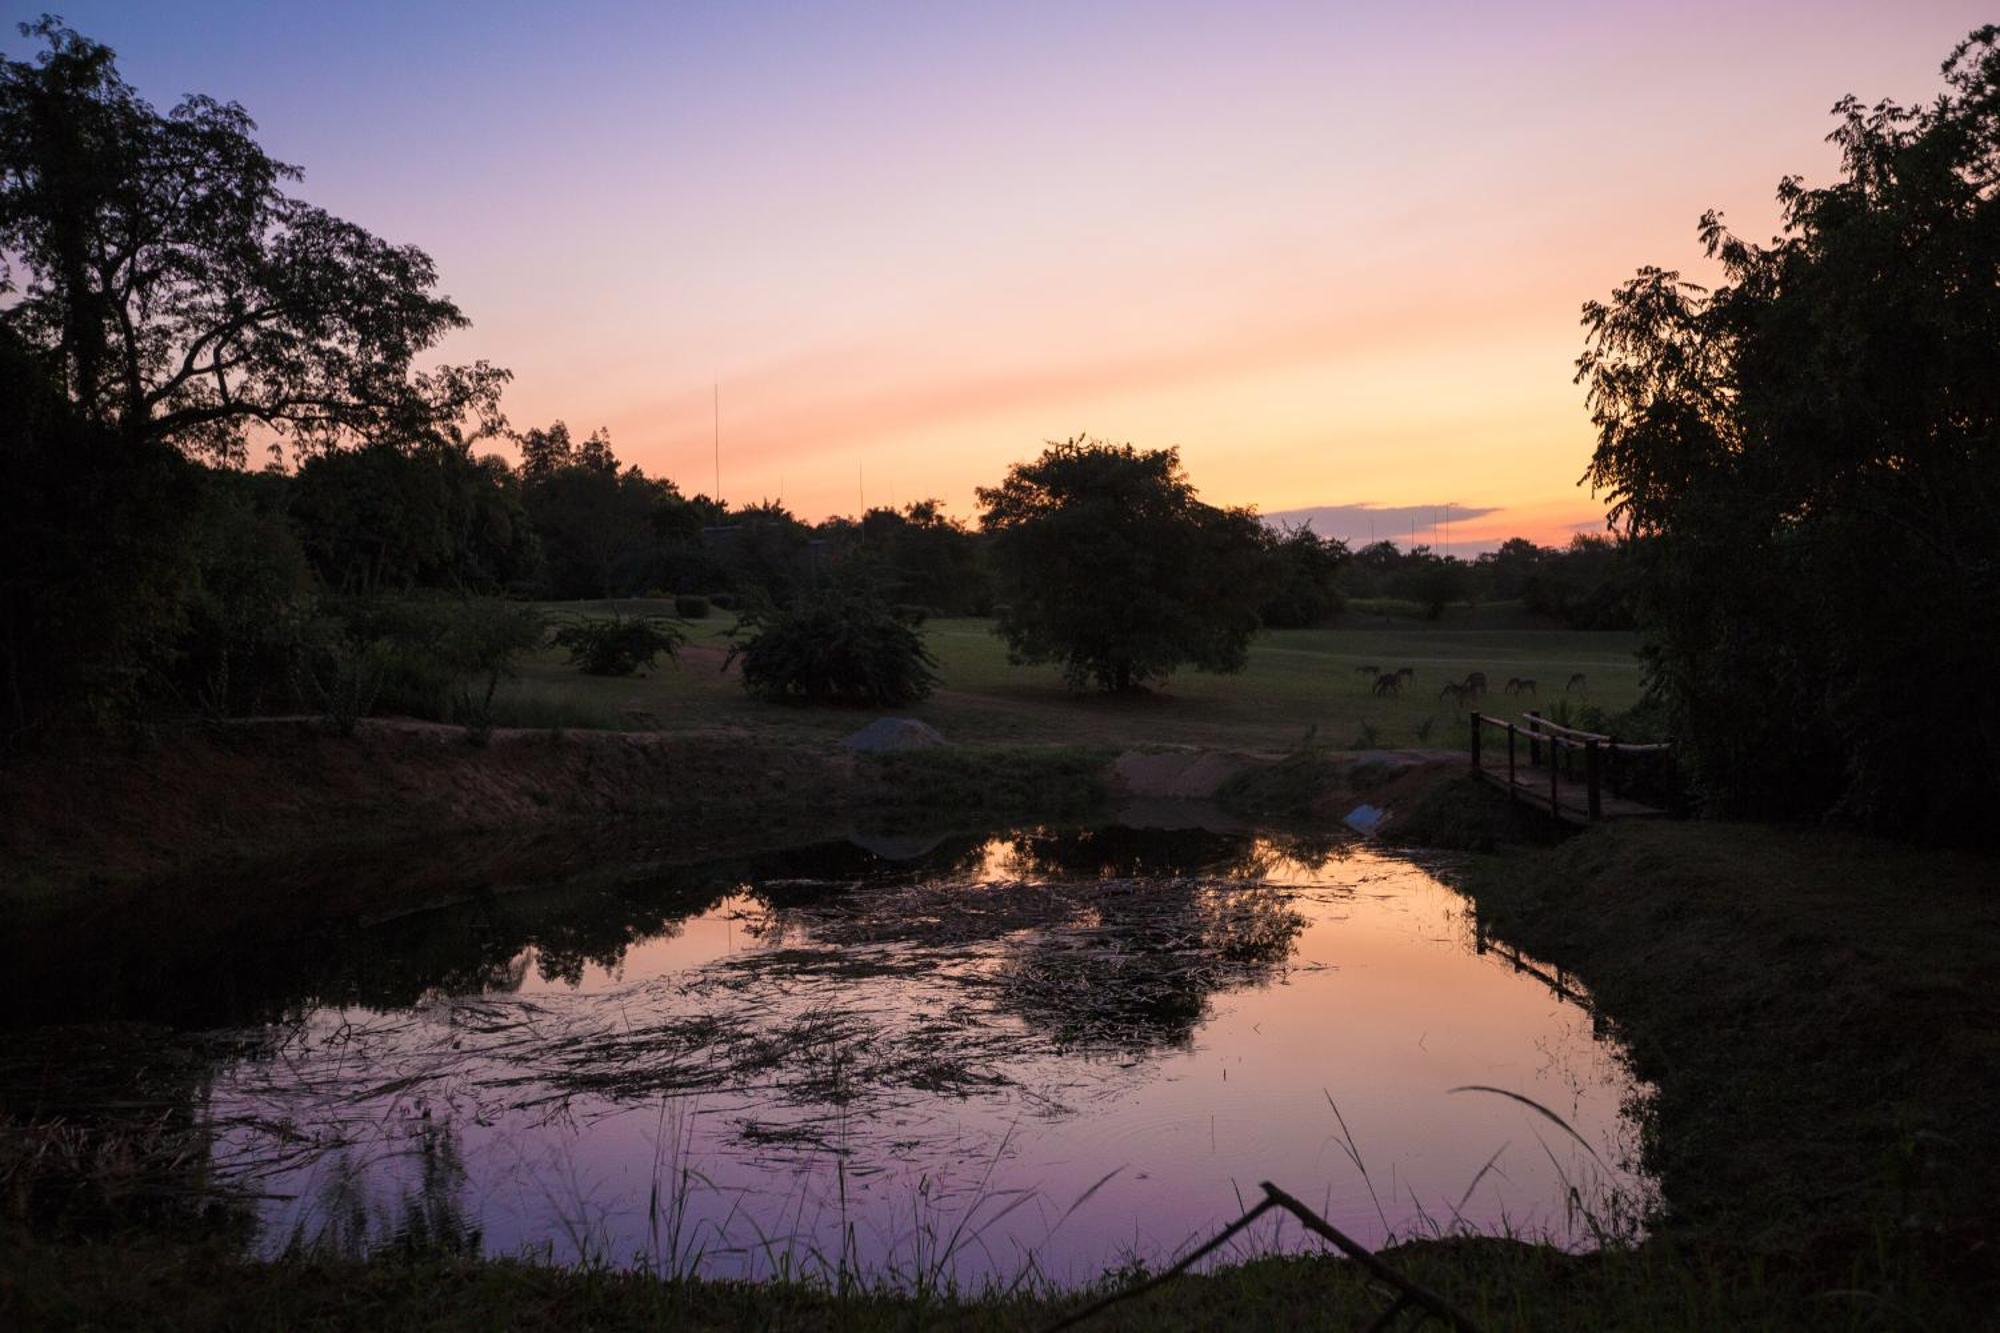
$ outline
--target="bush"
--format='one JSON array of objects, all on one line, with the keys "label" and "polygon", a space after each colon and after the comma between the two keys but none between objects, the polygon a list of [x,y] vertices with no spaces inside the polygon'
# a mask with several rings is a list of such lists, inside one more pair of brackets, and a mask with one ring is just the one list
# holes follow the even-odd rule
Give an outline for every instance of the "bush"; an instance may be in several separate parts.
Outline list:
[{"label": "bush", "polygon": [[928,697],[936,683],[935,662],[916,629],[878,596],[868,591],[827,588],[804,592],[782,611],[756,609],[746,612],[738,631],[751,630],[751,638],[731,648],[729,662],[742,658],[742,681],[749,692],[774,701],[849,702],[895,707]]},{"label": "bush", "polygon": [[676,614],[682,618],[691,620],[704,619],[710,614],[711,604],[710,599],[701,595],[683,594],[674,598]]},{"label": "bush", "polygon": [[553,637],[556,645],[569,651],[569,660],[587,674],[606,676],[630,676],[643,667],[650,667],[662,652],[672,661],[687,636],[665,618],[657,616],[613,617],[607,619],[579,618],[559,628]]},{"label": "bush", "polygon": [[735,595],[728,593],[711,593],[707,599],[711,606],[718,610],[733,611],[739,609],[740,601]]},{"label": "bush", "polygon": [[539,610],[499,598],[394,597],[356,598],[329,603],[329,615],[314,625],[305,657],[300,690],[338,732],[351,732],[354,719],[374,711],[462,723],[475,740],[482,740],[492,726],[493,700],[499,680],[511,675],[518,655],[539,645],[545,629]]}]

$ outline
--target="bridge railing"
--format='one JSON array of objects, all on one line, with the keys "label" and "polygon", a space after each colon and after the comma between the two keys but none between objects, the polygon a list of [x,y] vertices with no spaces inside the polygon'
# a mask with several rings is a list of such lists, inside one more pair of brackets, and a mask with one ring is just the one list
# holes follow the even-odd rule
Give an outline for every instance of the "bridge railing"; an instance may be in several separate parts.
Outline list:
[{"label": "bridge railing", "polygon": [[1672,746],[1665,744],[1620,742],[1613,736],[1558,724],[1533,711],[1526,712],[1518,723],[1474,710],[1470,715],[1470,759],[1475,772],[1486,773],[1482,753],[1484,733],[1490,730],[1505,735],[1507,786],[1511,792],[1520,787],[1523,750],[1527,769],[1548,768],[1550,812],[1563,815],[1562,781],[1583,782],[1586,802],[1580,813],[1590,820],[1602,819],[1604,794],[1619,795],[1635,763],[1646,757],[1669,756]]}]

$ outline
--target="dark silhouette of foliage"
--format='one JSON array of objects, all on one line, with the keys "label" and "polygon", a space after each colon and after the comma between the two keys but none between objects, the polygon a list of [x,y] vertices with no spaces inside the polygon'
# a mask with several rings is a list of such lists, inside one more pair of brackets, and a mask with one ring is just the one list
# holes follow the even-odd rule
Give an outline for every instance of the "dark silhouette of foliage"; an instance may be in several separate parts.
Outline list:
[{"label": "dark silhouette of foliage", "polygon": [[1177,450],[1142,451],[1079,438],[1051,444],[1035,462],[1014,465],[1001,485],[978,490],[1001,601],[997,629],[1007,640],[1012,661],[1060,663],[1069,685],[1126,692],[1163,679],[1182,663],[1218,673],[1240,671],[1272,581],[1263,528],[1251,511],[1218,509],[1200,502],[1180,466]]},{"label": "dark silhouette of foliage", "polygon": [[307,638],[301,694],[341,730],[351,729],[352,719],[376,711],[460,723],[478,740],[490,726],[498,682],[511,676],[521,655],[541,645],[546,630],[537,608],[499,598],[420,594],[405,596],[366,596],[326,599]]},{"label": "dark silhouette of foliage", "polygon": [[726,665],[740,660],[743,684],[753,694],[776,701],[819,703],[842,702],[894,707],[927,698],[936,684],[935,663],[915,625],[897,615],[875,589],[848,579],[808,589],[781,609],[765,604],[744,611],[738,630],[745,640],[732,646]]},{"label": "dark silhouette of foliage", "polygon": [[1348,559],[1347,547],[1337,539],[1319,538],[1309,527],[1303,526],[1268,535],[1275,587],[1260,609],[1260,617],[1265,625],[1278,628],[1304,628],[1325,623],[1338,614],[1343,602],[1337,582]]},{"label": "dark silhouette of foliage", "polygon": [[944,514],[939,500],[927,499],[906,505],[901,511],[880,507],[866,511],[856,533],[858,552],[872,562],[891,595],[901,604],[929,608],[939,615],[987,615],[993,602],[991,582],[980,556],[978,538],[961,523]]},{"label": "dark silhouette of foliage", "polygon": [[1626,533],[1650,538],[1641,609],[1652,631],[1649,668],[1702,790],[1717,809],[1795,815],[1839,810],[1880,827],[1934,837],[1990,837],[1992,776],[2000,762],[2000,714],[1988,702],[2000,644],[2000,28],[1978,30],[1944,64],[1946,93],[1918,108],[1845,99],[1836,107],[1841,178],[1816,190],[1789,176],[1779,184],[1785,234],[1764,246],[1737,237],[1711,212],[1699,236],[1725,278],[1713,292],[1651,267],[1584,311],[1588,340],[1577,374],[1588,390],[1599,442],[1585,478],[1611,496],[1613,521]]},{"label": "dark silhouette of foliage", "polygon": [[708,506],[684,498],[671,482],[647,477],[640,468],[622,466],[602,428],[577,446],[564,422],[558,421],[546,429],[532,429],[516,437],[522,451],[521,488],[527,518],[540,544],[543,564],[538,586],[544,595],[564,599],[630,596],[661,587],[679,589],[705,586],[716,575],[716,563],[700,543]]},{"label": "dark silhouette of foliage", "polygon": [[386,443],[306,459],[296,474],[289,512],[318,575],[330,589],[350,593],[436,588],[492,593],[528,586],[539,569],[540,551],[515,476],[497,456],[478,457],[448,444],[404,449]]},{"label": "dark silhouette of foliage", "polygon": [[46,44],[34,62],[0,59],[0,243],[21,282],[17,301],[0,315],[22,338],[47,351],[66,396],[87,419],[108,426],[128,442],[167,441],[194,455],[237,461],[254,430],[268,439],[288,436],[309,452],[359,440],[412,442],[437,438],[471,414],[492,425],[506,373],[484,364],[414,372],[413,360],[466,320],[455,305],[436,293],[432,260],[416,247],[393,245],[282,190],[300,171],[269,157],[253,139],[254,124],[241,106],[191,94],[163,116],[123,81],[110,50],[45,17],[20,29]]},{"label": "dark silhouette of foliage", "polygon": [[187,592],[197,573],[197,517],[203,492],[201,471],[163,444],[132,445],[74,411],[41,356],[0,322],[0,459],[7,473],[0,485],[0,744],[18,742],[34,732],[64,720],[102,720],[126,713],[169,665],[186,626]]},{"label": "dark silhouette of foliage", "polygon": [[675,625],[661,616],[615,616],[606,618],[580,617],[559,627],[552,638],[556,645],[568,651],[570,661],[587,674],[606,676],[629,676],[643,668],[650,668],[662,653],[674,661],[687,636]]}]

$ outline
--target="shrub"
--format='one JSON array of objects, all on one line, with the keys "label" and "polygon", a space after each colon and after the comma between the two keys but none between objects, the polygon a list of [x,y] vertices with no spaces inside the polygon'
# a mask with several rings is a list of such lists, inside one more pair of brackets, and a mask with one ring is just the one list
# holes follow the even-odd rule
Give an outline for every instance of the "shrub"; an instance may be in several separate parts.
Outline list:
[{"label": "shrub", "polygon": [[331,614],[314,625],[299,688],[337,731],[352,732],[354,719],[374,711],[462,723],[474,741],[483,740],[493,724],[493,698],[500,679],[511,675],[518,655],[539,645],[545,632],[541,613],[533,607],[496,598],[409,597],[355,598],[329,603]]},{"label": "shrub", "polygon": [[691,620],[704,619],[710,614],[711,604],[710,599],[701,595],[683,594],[674,598],[676,614],[682,618]]},{"label": "shrub", "polygon": [[927,697],[936,684],[935,662],[916,629],[878,596],[868,591],[825,588],[803,592],[784,610],[753,609],[746,612],[738,631],[751,631],[749,639],[732,647],[728,660],[742,659],[742,682],[751,693],[771,700],[861,703],[894,707]]},{"label": "shrub", "polygon": [[558,629],[553,637],[556,645],[568,650],[569,660],[587,674],[606,676],[627,676],[652,665],[662,652],[673,661],[687,636],[670,621],[660,616],[614,617],[604,619],[578,618]]},{"label": "shrub", "polygon": [[718,610],[735,611],[740,607],[740,600],[734,594],[726,593],[711,593],[707,599],[711,606]]}]

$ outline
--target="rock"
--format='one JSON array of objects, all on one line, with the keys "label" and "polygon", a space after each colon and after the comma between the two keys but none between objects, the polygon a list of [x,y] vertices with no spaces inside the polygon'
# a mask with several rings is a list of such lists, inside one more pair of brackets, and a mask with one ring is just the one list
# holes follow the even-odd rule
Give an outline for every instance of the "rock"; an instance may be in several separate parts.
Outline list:
[{"label": "rock", "polygon": [[1343,821],[1346,826],[1365,835],[1376,832],[1387,812],[1371,804],[1363,803],[1347,814]]},{"label": "rock", "polygon": [[845,747],[862,752],[883,752],[935,747],[950,744],[937,730],[917,720],[904,718],[880,718],[848,736],[840,743]]}]

